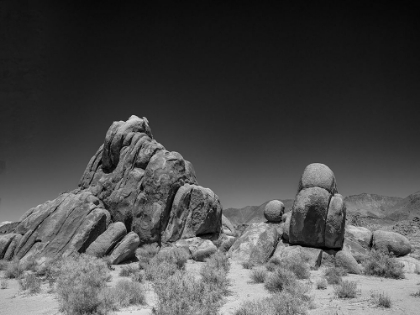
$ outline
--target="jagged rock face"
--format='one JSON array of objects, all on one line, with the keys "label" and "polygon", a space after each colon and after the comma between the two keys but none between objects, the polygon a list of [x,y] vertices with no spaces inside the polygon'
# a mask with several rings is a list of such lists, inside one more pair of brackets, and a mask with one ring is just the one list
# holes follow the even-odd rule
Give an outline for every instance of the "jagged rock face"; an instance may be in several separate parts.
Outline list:
[{"label": "jagged rock face", "polygon": [[110,253],[114,247],[127,233],[125,225],[121,222],[116,222],[109,225],[106,231],[99,236],[86,250],[86,254],[97,257],[102,257]]},{"label": "jagged rock face", "polygon": [[[181,238],[193,237],[204,234],[213,234],[217,235],[221,232],[222,210],[218,197],[209,189],[198,186],[193,165],[176,152],[169,152],[159,143],[154,140],[147,119],[131,116],[126,122],[122,121],[114,122],[108,130],[104,142],[89,162],[79,184],[79,188],[69,193],[65,193],[26,212],[15,230],[19,237],[4,244],[3,256],[22,258],[59,257],[72,255],[88,251],[91,255],[101,256],[110,252],[114,243],[124,237],[112,252],[112,260],[117,263],[131,256],[139,244],[161,242],[164,234],[164,241],[175,241]],[[106,230],[111,222],[122,222],[124,226],[119,223]],[[173,204],[177,194],[182,202]],[[8,251],[11,243],[14,247]]]},{"label": "jagged rock face", "polygon": [[338,249],[342,248],[344,239],[346,208],[342,196],[338,194],[335,177],[332,171],[326,166],[322,164],[317,163],[306,166],[299,184],[299,190],[294,203],[291,216],[289,230],[289,242],[293,245],[300,245],[312,247]]},{"label": "jagged rock face", "polygon": [[42,256],[51,257],[68,256],[78,253],[84,252],[89,245],[101,234],[105,231],[110,219],[108,211],[103,208],[102,202],[88,191],[76,192],[66,193],[61,195],[52,201],[47,202],[29,210],[21,219],[21,223],[16,227],[16,232],[23,235],[14,252],[14,256],[20,259],[26,256]]}]

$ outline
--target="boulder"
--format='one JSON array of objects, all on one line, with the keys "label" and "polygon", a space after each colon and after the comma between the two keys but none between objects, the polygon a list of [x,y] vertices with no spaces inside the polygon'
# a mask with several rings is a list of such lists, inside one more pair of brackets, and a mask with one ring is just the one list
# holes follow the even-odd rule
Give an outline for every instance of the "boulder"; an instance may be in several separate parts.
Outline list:
[{"label": "boulder", "polygon": [[0,235],[0,259],[3,259],[6,253],[8,248],[17,234],[13,233],[8,234]]},{"label": "boulder", "polygon": [[13,233],[15,229],[20,222],[14,222],[7,221],[0,223],[0,234],[6,234]]},{"label": "boulder", "polygon": [[284,213],[285,208],[283,203],[281,201],[277,200],[272,200],[265,205],[264,211],[264,215],[265,219],[269,222],[281,222],[282,220],[282,216]]},{"label": "boulder", "polygon": [[346,213],[346,207],[342,197],[339,193],[332,196],[329,202],[325,228],[325,247],[332,249],[341,249],[343,245],[345,231]]},{"label": "boulder", "polygon": [[325,230],[330,193],[325,189],[317,187],[312,187],[301,190],[296,197],[293,207],[291,218],[289,234],[289,243],[292,245],[303,245],[311,247],[324,247],[325,243]]},{"label": "boulder", "polygon": [[173,201],[166,229],[163,233],[162,238],[162,242],[172,242],[179,239],[190,238],[202,235],[213,235],[217,236],[221,232],[222,222],[222,209],[218,197],[209,189],[194,185],[184,184],[177,192]]},{"label": "boulder", "polygon": [[108,254],[114,247],[127,233],[125,225],[121,222],[117,222],[109,225],[106,231],[103,233],[92,243],[89,246],[86,250],[86,254],[97,257],[102,257]]},{"label": "boulder", "polygon": [[192,258],[197,261],[203,261],[217,251],[217,248],[212,241],[198,237],[195,237],[187,239],[182,239],[174,243],[175,247],[188,249],[189,253],[190,253]]},{"label": "boulder", "polygon": [[257,263],[265,263],[271,256],[276,249],[279,238],[276,227],[267,223],[254,223],[249,225],[247,229],[243,233],[235,242],[228,252],[232,260],[240,262],[251,261]]},{"label": "boulder", "polygon": [[372,243],[373,233],[368,229],[367,228],[350,225],[347,225],[345,229],[345,237],[351,240],[358,242],[362,247],[366,249],[370,249],[372,247]]},{"label": "boulder", "polygon": [[21,240],[22,236],[21,234],[16,234],[12,241],[9,245],[5,254],[4,255],[3,259],[7,260],[11,260],[13,258],[16,248]]},{"label": "boulder", "polygon": [[138,235],[134,232],[129,232],[121,241],[121,242],[116,245],[110,256],[110,260],[112,264],[118,264],[127,260],[134,257],[136,249],[139,247],[140,243],[140,239]]},{"label": "boulder", "polygon": [[299,245],[290,245],[286,243],[279,242],[273,255],[271,259],[276,258],[280,260],[291,260],[295,259],[298,260],[302,260],[307,263],[308,263],[311,268],[318,268],[321,264],[322,254],[322,250],[320,249],[307,247],[303,247]]},{"label": "boulder", "polygon": [[292,212],[290,211],[282,216],[282,219],[284,223],[283,228],[282,238],[287,242],[289,242],[290,224]]},{"label": "boulder", "polygon": [[222,240],[221,244],[219,248],[221,251],[226,252],[230,249],[236,240],[237,238],[233,236],[225,235]]},{"label": "boulder", "polygon": [[[90,244],[101,234],[105,231],[109,223],[110,217],[109,213],[103,207],[102,202],[88,191],[73,191],[75,192],[66,193],[53,200],[40,205],[28,211],[23,217],[20,224],[16,227],[16,231],[23,235],[15,250],[15,256],[19,259],[23,258],[32,248],[31,254],[35,257],[45,257],[54,258],[70,256],[76,253],[83,253]],[[32,249],[35,243],[36,247]]]},{"label": "boulder", "polygon": [[406,256],[404,257],[399,257],[395,258],[396,261],[400,263],[404,266],[403,269],[404,273],[413,273],[420,274],[420,261],[412,257]]},{"label": "boulder", "polygon": [[410,253],[412,248],[410,243],[408,239],[404,236],[398,233],[386,231],[376,230],[378,231],[373,232],[373,249],[385,251],[392,253],[397,257],[406,255]]},{"label": "boulder", "polygon": [[335,177],[333,172],[329,167],[323,164],[318,163],[314,163],[307,166],[304,171],[300,180],[299,184],[298,191],[308,188],[313,187],[319,187],[324,189],[328,191],[332,195],[338,192],[337,190]]},{"label": "boulder", "polygon": [[341,267],[347,271],[348,273],[355,274],[360,274],[362,271],[362,269],[350,252],[344,249],[337,252],[335,256],[335,261],[336,267]]},{"label": "boulder", "polygon": [[223,234],[230,236],[236,236],[236,232],[235,228],[228,218],[226,216],[222,215],[222,230]]},{"label": "boulder", "polygon": [[362,246],[359,242],[356,241],[351,238],[345,238],[343,246],[344,247],[342,248],[351,253],[351,254],[356,260],[359,263],[363,262],[370,254],[370,251]]}]

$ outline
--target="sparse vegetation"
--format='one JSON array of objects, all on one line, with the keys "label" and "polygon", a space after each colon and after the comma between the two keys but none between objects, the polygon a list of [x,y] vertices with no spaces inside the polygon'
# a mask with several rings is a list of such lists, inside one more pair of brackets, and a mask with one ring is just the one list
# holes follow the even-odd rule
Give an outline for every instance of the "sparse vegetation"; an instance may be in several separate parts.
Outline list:
[{"label": "sparse vegetation", "polygon": [[7,289],[8,287],[8,280],[6,279],[1,279],[0,284],[0,289]]},{"label": "sparse vegetation", "polygon": [[32,273],[27,273],[29,274],[26,274],[20,279],[18,281],[20,289],[24,291],[28,291],[31,294],[36,294],[40,292],[41,292],[41,281],[40,279],[36,277],[36,275]]},{"label": "sparse vegetation", "polygon": [[0,271],[5,270],[6,270],[9,264],[9,262],[5,260],[0,260]]},{"label": "sparse vegetation", "polygon": [[372,293],[372,295],[371,296],[374,302],[378,307],[389,308],[391,307],[392,303],[390,297],[384,293]]},{"label": "sparse vegetation", "polygon": [[411,295],[415,297],[420,297],[420,288],[418,291],[412,294]]},{"label": "sparse vegetation", "polygon": [[129,277],[136,273],[139,269],[132,265],[127,265],[122,267],[119,273],[119,276],[125,277]]},{"label": "sparse vegetation", "polygon": [[133,282],[125,279],[117,282],[117,283],[114,289],[115,298],[117,303],[122,307],[126,307],[132,305],[145,304],[145,299],[144,290],[141,284],[137,282]]},{"label": "sparse vegetation", "polygon": [[267,276],[267,270],[264,268],[260,267],[253,270],[252,269],[251,275],[251,279],[256,283],[264,283],[265,280]]},{"label": "sparse vegetation", "polygon": [[349,281],[345,280],[339,284],[334,286],[334,292],[337,297],[342,299],[355,298],[357,294],[357,283],[353,281]]},{"label": "sparse vegetation", "polygon": [[76,259],[70,258],[66,260],[61,264],[60,273],[57,280],[57,292],[61,309],[66,314],[73,315],[98,313],[101,314],[106,314],[107,310],[103,308],[109,305],[108,300],[103,298],[103,291],[109,278],[109,271],[105,263],[100,259],[85,255],[82,255]]},{"label": "sparse vegetation", "polygon": [[18,279],[23,275],[24,271],[22,264],[20,264],[18,260],[14,260],[8,264],[6,270],[5,268],[4,274],[5,278],[12,279]]},{"label": "sparse vegetation", "polygon": [[383,252],[379,251],[372,250],[369,257],[363,262],[364,272],[367,275],[371,275],[381,277],[397,279],[401,279],[405,278],[403,270],[403,265],[395,260],[394,258]]},{"label": "sparse vegetation", "polygon": [[325,290],[327,287],[328,282],[327,282],[326,278],[321,278],[317,280],[316,285],[316,289],[321,290]]},{"label": "sparse vegetation", "polygon": [[278,292],[283,290],[287,287],[292,286],[296,286],[297,284],[297,279],[294,273],[286,268],[280,267],[277,269],[272,273],[267,276],[265,282],[265,287],[268,291],[273,292]]},{"label": "sparse vegetation", "polygon": [[324,272],[324,276],[328,284],[334,284],[332,285],[340,284],[342,281],[342,276],[346,276],[348,274],[347,273],[344,269],[336,267],[328,267]]},{"label": "sparse vegetation", "polygon": [[137,249],[135,254],[139,262],[139,268],[141,269],[145,269],[145,268],[149,263],[152,258],[156,256],[156,255],[159,251],[159,247],[153,244],[147,244]]},{"label": "sparse vegetation", "polygon": [[242,267],[245,269],[252,269],[255,265],[255,264],[249,261],[244,261],[246,262],[242,262]]}]

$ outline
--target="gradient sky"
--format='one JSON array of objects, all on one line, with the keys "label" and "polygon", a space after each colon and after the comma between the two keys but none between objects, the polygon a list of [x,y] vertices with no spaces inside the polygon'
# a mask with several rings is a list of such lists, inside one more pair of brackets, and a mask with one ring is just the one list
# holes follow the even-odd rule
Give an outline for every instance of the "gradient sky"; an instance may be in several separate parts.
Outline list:
[{"label": "gradient sky", "polygon": [[225,208],[260,204],[272,198],[294,198],[302,170],[311,162],[325,163],[335,172],[340,193],[350,195],[364,192],[403,197],[420,190],[420,41],[420,21],[417,16],[418,8],[396,1],[394,5],[350,2],[280,1],[271,6],[244,6],[243,2],[196,1],[194,5],[174,4],[158,1],[152,5],[136,4],[67,5],[35,1],[20,5],[13,1],[0,1],[0,221],[17,220],[29,208],[56,197],[61,192],[75,188],[89,160],[103,141],[108,128],[114,120],[126,120],[132,114],[148,118],[155,138],[168,149],[179,152],[194,165],[200,184],[215,191]]}]

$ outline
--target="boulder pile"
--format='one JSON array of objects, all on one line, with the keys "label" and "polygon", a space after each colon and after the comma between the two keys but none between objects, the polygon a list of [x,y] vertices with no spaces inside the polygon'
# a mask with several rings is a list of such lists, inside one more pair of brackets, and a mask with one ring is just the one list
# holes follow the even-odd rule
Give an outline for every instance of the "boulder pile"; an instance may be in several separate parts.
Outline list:
[{"label": "boulder pile", "polygon": [[34,259],[41,261],[46,259],[70,256],[85,253],[100,257],[108,255],[115,264],[133,257],[135,249],[142,244],[155,243],[161,246],[170,245],[181,239],[201,237],[217,239],[222,231],[222,209],[218,196],[209,189],[198,185],[194,169],[191,163],[183,158],[179,153],[167,150],[154,139],[147,119],[132,116],[126,121],[115,121],[107,131],[104,142],[99,148],[88,164],[77,189],[59,196],[27,211],[16,225],[0,238],[0,258]]}]

